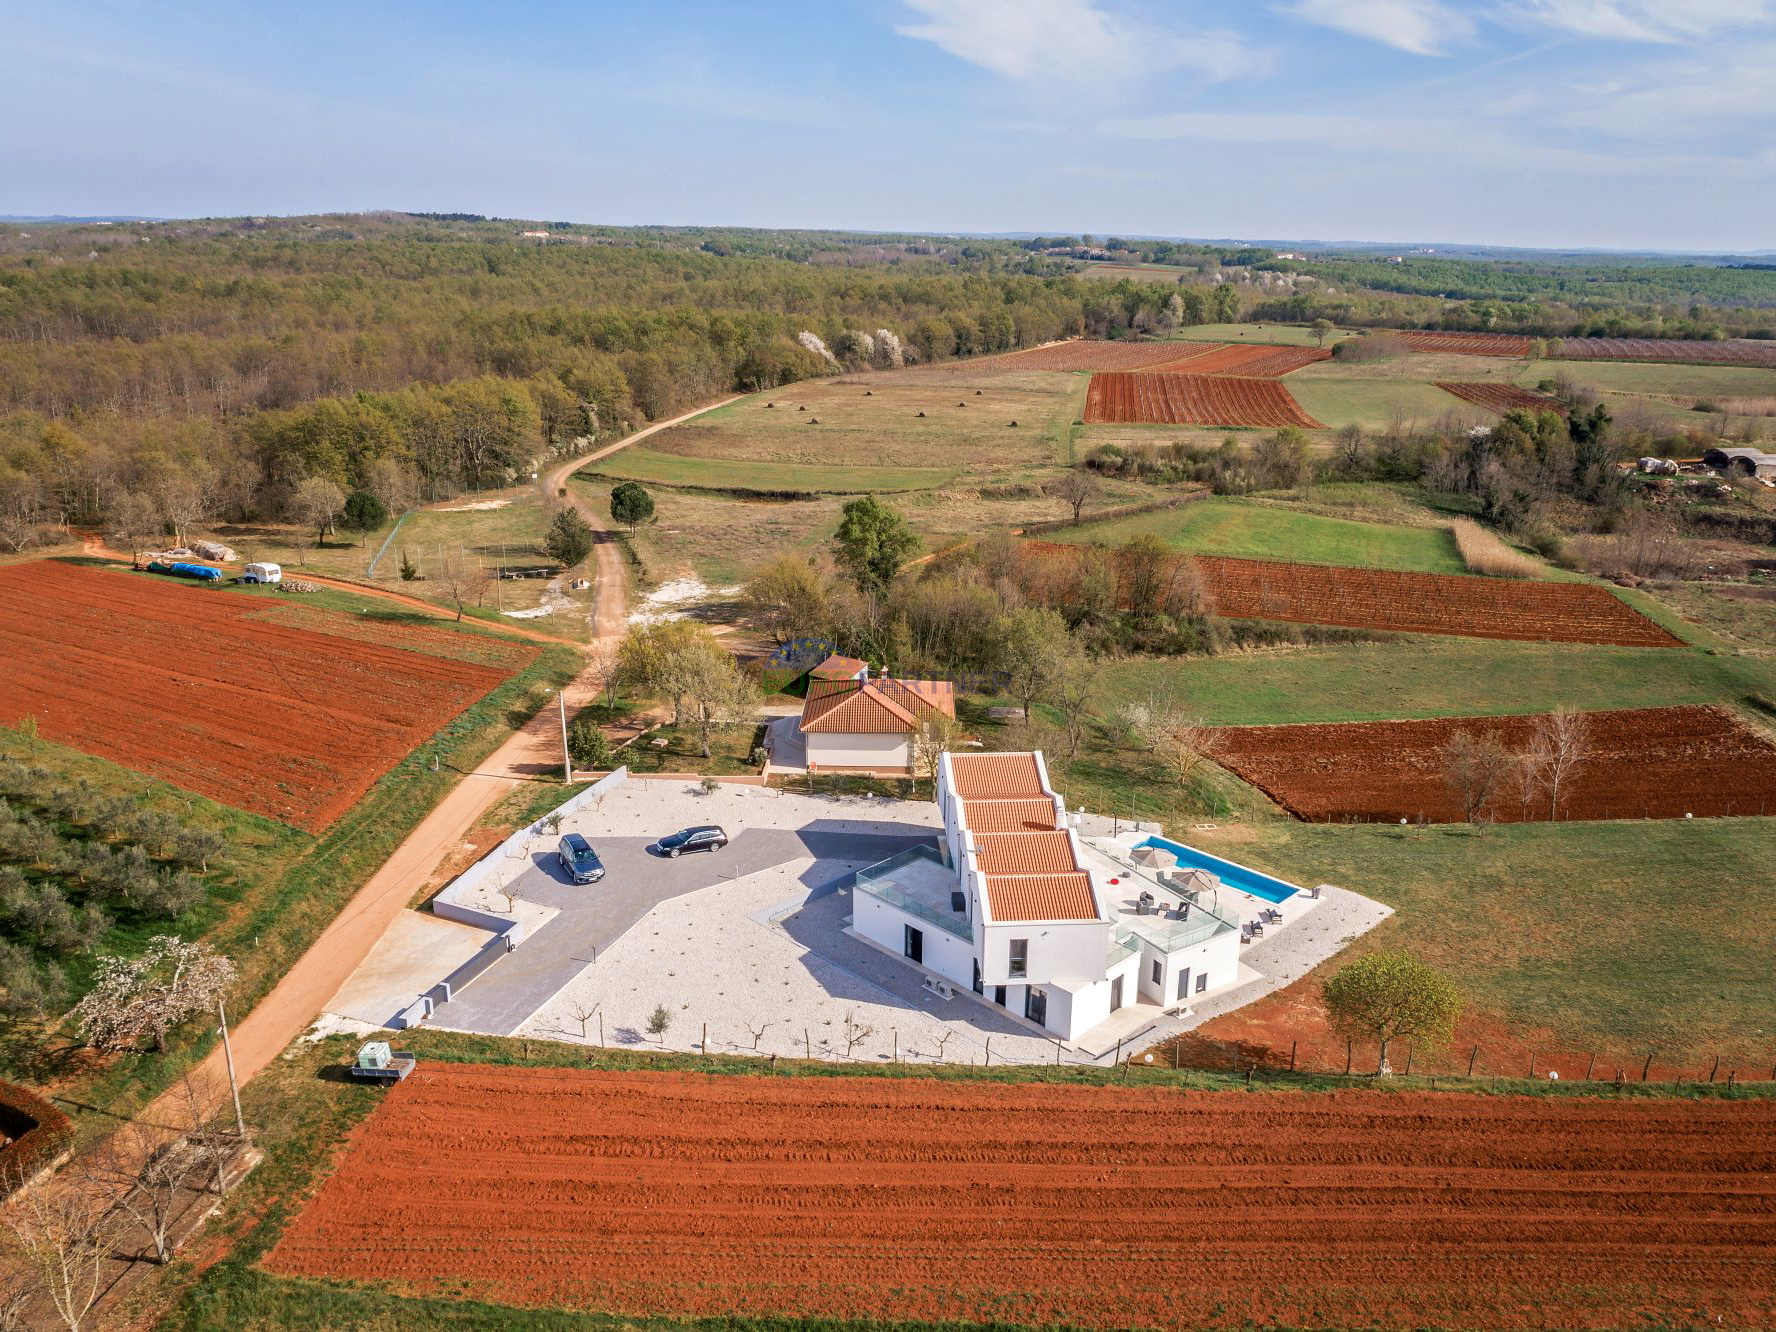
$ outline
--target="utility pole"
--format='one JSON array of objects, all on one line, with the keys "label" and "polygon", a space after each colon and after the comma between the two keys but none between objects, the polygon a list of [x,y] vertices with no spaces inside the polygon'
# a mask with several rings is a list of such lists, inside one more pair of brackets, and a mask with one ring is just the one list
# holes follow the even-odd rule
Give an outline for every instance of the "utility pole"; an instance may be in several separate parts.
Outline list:
[{"label": "utility pole", "polygon": [[567,720],[565,710],[565,698],[564,691],[558,691],[558,700],[561,734],[563,749],[564,777],[564,784],[572,784],[572,765],[568,742]]},{"label": "utility pole", "polygon": [[222,1041],[238,1133],[244,1139],[246,1133],[239,1095],[228,1025],[223,1001],[218,999],[218,1013],[220,1021],[220,1034]]}]

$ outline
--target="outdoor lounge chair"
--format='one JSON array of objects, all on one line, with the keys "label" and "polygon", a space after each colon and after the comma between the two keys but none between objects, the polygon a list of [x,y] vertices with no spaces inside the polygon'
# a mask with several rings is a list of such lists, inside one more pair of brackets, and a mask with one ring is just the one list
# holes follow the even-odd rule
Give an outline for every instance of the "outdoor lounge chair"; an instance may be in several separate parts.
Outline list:
[{"label": "outdoor lounge chair", "polygon": [[1240,929],[1241,939],[1242,944],[1251,942],[1253,935],[1252,927],[1249,925],[1242,925]]},{"label": "outdoor lounge chair", "polygon": [[1253,936],[1262,936],[1264,932],[1264,926],[1262,922],[1258,921],[1254,921],[1248,927]]}]

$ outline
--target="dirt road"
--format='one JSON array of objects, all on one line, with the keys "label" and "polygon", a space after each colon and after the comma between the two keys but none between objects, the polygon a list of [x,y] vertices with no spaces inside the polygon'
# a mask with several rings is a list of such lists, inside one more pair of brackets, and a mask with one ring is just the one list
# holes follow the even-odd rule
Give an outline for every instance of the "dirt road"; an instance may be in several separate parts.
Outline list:
[{"label": "dirt road", "polygon": [[[562,761],[558,711],[552,700],[446,795],[347,904],[286,975],[232,1030],[236,1075],[244,1084],[303,1032],[366,957],[387,928],[453,848],[460,844],[483,814],[519,782],[558,777]],[[599,536],[595,552],[595,612],[589,664],[564,691],[569,714],[593,700],[602,686],[598,657],[615,649],[627,623],[624,555],[603,517],[570,494],[570,498]],[[729,398],[647,427],[617,442],[553,467],[540,478],[547,504],[554,504],[571,474],[580,467],[734,400]],[[193,1074],[208,1098],[219,1108],[227,1094],[223,1056],[218,1048]],[[144,1113],[143,1118],[178,1123],[179,1098],[169,1094]]]}]

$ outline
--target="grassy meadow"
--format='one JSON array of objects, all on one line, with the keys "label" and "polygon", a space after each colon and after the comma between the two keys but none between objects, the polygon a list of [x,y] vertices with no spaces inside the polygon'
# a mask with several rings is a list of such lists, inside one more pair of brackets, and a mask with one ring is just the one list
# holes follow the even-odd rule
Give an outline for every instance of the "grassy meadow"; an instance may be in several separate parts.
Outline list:
[{"label": "grassy meadow", "polygon": [[1155,534],[1179,550],[1195,554],[1443,573],[1466,572],[1447,528],[1379,524],[1332,517],[1240,499],[1211,498],[1169,510],[1083,524],[1051,535],[1051,539],[1068,542],[1120,544],[1142,535]]},{"label": "grassy meadow", "polygon": [[823,466],[818,464],[737,461],[694,455],[662,453],[643,447],[620,451],[584,469],[587,477],[637,481],[643,484],[712,491],[740,492],[771,496],[884,493],[930,489],[942,486],[954,479],[959,469],[936,467]]}]

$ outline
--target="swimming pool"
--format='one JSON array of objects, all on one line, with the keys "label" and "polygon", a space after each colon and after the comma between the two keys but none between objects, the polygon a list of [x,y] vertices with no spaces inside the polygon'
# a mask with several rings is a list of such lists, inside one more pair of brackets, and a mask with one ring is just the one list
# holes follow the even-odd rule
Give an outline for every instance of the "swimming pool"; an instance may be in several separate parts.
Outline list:
[{"label": "swimming pool", "polygon": [[1175,855],[1180,868],[1201,868],[1217,876],[1227,886],[1274,903],[1282,903],[1300,891],[1296,886],[1249,868],[1159,836],[1152,836],[1139,844],[1164,850]]}]

